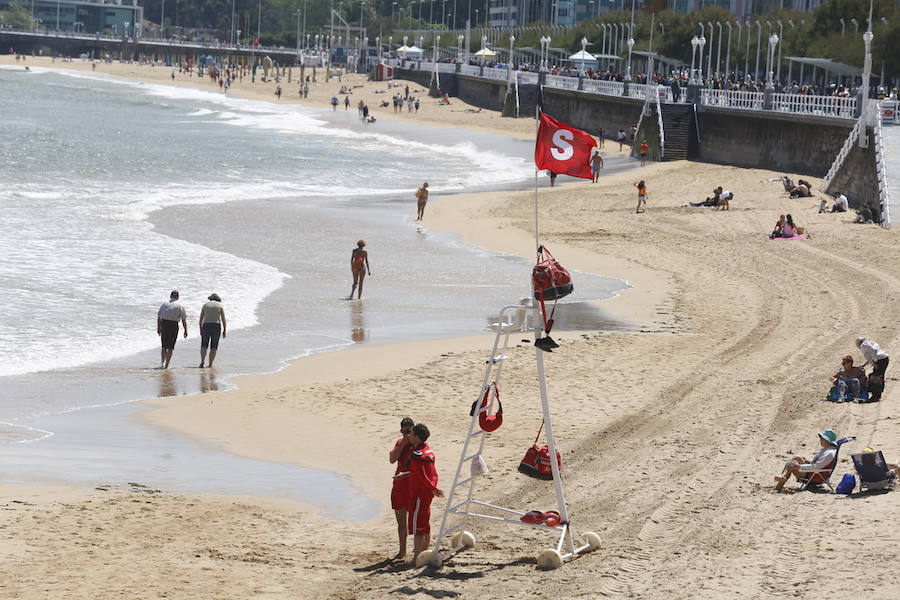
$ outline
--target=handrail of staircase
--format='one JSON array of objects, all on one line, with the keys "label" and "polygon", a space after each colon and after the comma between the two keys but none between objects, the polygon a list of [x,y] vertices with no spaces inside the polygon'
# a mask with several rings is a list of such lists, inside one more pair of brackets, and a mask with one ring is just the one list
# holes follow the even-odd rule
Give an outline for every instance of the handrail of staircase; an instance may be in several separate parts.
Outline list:
[{"label": "handrail of staircase", "polygon": [[694,119],[695,127],[697,138],[698,143],[700,143],[701,139],[699,127],[699,121],[697,109],[697,104],[695,103],[691,106],[693,106]]},{"label": "handrail of staircase", "polygon": [[664,159],[665,149],[665,142],[664,125],[662,115],[661,106],[658,92],[655,95],[655,100],[657,112],[660,144],[660,157]]},{"label": "handrail of staircase", "polygon": [[880,109],[876,111],[874,126],[876,171],[877,175],[879,200],[881,209],[881,226],[886,229],[890,229],[890,204],[887,183],[887,178],[886,165],[884,151],[882,121],[882,113]]},{"label": "handrail of staircase", "polygon": [[841,149],[832,164],[823,180],[823,189],[827,190],[830,183],[849,154],[853,146],[858,140],[860,129],[864,121],[865,115],[865,110],[862,115],[859,117],[850,133],[846,139]]}]

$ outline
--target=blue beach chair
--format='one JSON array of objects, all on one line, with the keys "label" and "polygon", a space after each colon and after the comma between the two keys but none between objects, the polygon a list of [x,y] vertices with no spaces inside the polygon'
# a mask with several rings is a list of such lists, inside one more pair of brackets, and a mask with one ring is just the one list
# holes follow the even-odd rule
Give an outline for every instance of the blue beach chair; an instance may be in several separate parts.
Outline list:
[{"label": "blue beach chair", "polygon": [[881,490],[888,489],[893,490],[896,484],[897,472],[888,469],[881,451],[852,454],[851,456],[859,478],[860,491],[871,490]]},{"label": "blue beach chair", "polygon": [[828,465],[821,469],[809,472],[806,477],[797,479],[801,484],[800,490],[815,489],[820,489],[824,484],[834,493],[834,488],[830,482],[830,478],[837,465],[839,457],[840,449],[843,444],[856,439],[855,436],[847,436],[836,441],[837,450],[833,461]]}]

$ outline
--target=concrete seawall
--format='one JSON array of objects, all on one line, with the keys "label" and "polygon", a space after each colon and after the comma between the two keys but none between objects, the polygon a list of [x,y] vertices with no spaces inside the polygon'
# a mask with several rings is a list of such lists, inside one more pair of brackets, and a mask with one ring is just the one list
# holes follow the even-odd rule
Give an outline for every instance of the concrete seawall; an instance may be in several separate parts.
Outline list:
[{"label": "concrete seawall", "polygon": [[[693,123],[688,157],[693,160],[746,167],[805,174],[819,177],[824,176],[853,126],[854,120],[806,115],[791,115],[762,111],[753,111],[701,106]],[[541,99],[545,110],[561,121],[596,135],[602,126],[606,130],[608,139],[614,139],[618,129],[627,129],[639,120],[643,100],[543,87],[543,99],[538,85],[519,85],[520,117],[531,117]],[[441,73],[441,89],[471,104],[493,110],[502,109],[507,83],[450,73]],[[427,87],[431,79],[431,71],[397,70],[397,77],[413,80]]]}]

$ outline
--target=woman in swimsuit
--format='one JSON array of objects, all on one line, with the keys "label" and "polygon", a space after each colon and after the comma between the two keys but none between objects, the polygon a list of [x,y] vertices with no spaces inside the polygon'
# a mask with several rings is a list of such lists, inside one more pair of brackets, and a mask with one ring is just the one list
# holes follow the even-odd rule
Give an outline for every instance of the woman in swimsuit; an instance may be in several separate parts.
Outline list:
[{"label": "woman in swimsuit", "polygon": [[357,299],[361,298],[364,279],[367,273],[371,275],[368,259],[367,252],[364,248],[366,244],[363,240],[359,240],[357,244],[357,248],[353,249],[351,256],[351,269],[353,276],[353,284],[349,299],[353,299],[353,293],[358,290],[357,295]]}]

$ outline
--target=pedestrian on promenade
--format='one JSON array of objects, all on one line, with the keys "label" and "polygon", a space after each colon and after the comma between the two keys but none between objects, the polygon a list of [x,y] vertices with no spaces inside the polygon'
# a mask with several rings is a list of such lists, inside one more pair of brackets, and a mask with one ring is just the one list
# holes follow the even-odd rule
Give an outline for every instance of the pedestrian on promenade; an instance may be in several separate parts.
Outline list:
[{"label": "pedestrian on promenade", "polygon": [[206,359],[207,349],[209,349],[209,359],[207,366],[212,368],[216,355],[220,337],[226,337],[227,323],[221,299],[217,294],[213,293],[208,298],[208,302],[204,304],[201,310],[199,321],[201,336],[201,361],[199,367],[204,369],[204,363]]},{"label": "pedestrian on promenade", "polygon": [[178,323],[180,319],[184,329],[184,337],[186,338],[188,334],[185,308],[178,302],[180,293],[176,290],[172,290],[169,301],[162,304],[158,311],[157,326],[157,332],[161,339],[161,358],[160,369],[168,369],[170,362],[178,335]]},{"label": "pedestrian on promenade", "polygon": [[407,551],[409,491],[409,472],[406,467],[412,447],[409,442],[414,423],[411,418],[406,417],[401,420],[400,429],[401,437],[396,441],[393,449],[389,454],[389,460],[391,464],[396,464],[391,493],[391,505],[396,517],[399,542],[399,552],[392,558],[396,561],[405,557]]}]

